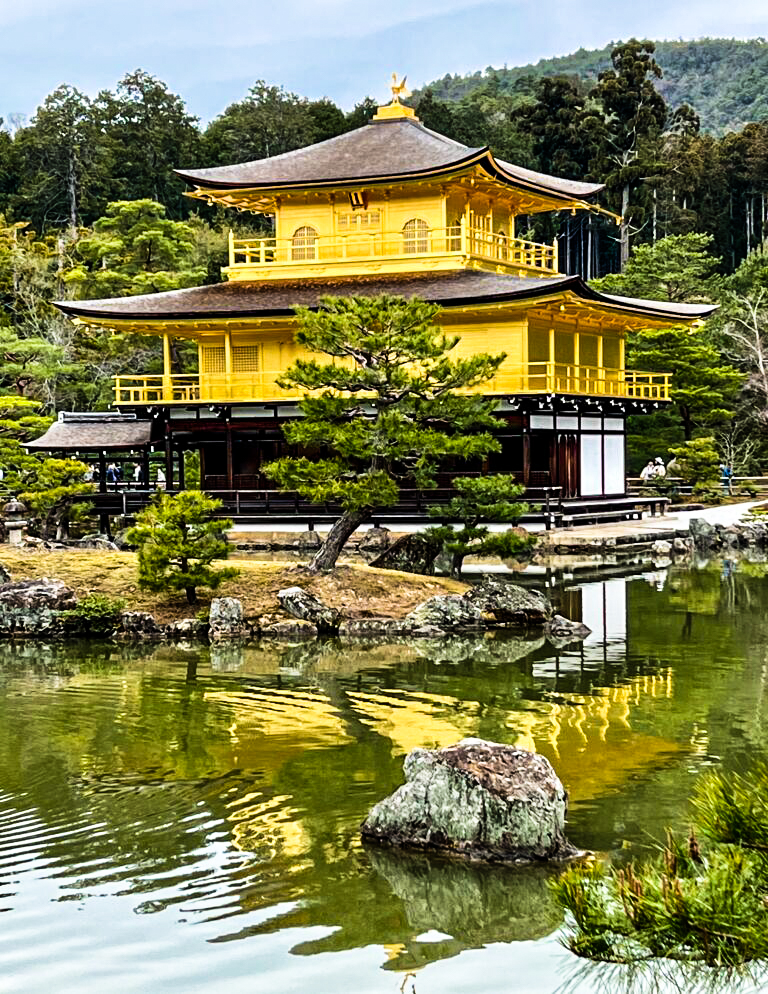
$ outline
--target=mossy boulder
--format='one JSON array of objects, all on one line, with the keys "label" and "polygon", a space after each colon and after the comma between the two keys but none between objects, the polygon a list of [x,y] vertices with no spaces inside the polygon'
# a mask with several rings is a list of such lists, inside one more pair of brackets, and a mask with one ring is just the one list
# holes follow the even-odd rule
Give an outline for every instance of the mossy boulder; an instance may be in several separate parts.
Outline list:
[{"label": "mossy boulder", "polygon": [[405,758],[405,783],[373,808],[361,828],[363,838],[394,846],[449,852],[477,858],[521,862],[569,859],[579,854],[564,835],[568,795],[548,760],[541,755],[507,745],[476,739],[464,739],[455,745],[438,750],[415,749]]}]

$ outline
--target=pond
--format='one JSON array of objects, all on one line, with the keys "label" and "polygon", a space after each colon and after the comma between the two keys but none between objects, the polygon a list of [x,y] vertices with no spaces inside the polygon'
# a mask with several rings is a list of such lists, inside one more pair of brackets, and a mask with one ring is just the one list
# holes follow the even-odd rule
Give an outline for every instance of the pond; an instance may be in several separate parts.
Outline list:
[{"label": "pond", "polygon": [[171,647],[0,645],[0,989],[22,994],[94,992],[198,994],[306,991],[428,994],[555,991],[567,980],[574,991],[605,989],[599,973],[579,973],[580,962],[561,946],[561,916],[549,898],[547,871],[492,868],[362,847],[357,828],[371,805],[401,783],[402,759],[413,746],[444,746],[468,734],[536,749],[549,757],[570,792],[569,836],[576,844],[620,860],[648,850],[668,826],[687,829],[691,788],[700,772],[718,766],[741,771],[766,751],[768,584],[762,564],[715,562],[690,570],[662,570],[560,587],[555,593],[564,612],[594,629],[586,644],[556,653],[546,642],[499,636],[383,644],[316,643],[213,649]]}]

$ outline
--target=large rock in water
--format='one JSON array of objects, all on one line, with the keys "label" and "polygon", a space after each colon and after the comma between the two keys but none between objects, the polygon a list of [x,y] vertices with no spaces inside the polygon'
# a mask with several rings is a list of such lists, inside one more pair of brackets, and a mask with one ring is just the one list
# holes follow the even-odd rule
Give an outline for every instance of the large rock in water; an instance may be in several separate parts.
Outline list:
[{"label": "large rock in water", "polygon": [[554,613],[552,605],[544,595],[537,591],[520,586],[497,574],[485,574],[479,582],[471,587],[464,595],[465,599],[498,624],[510,624],[522,627],[537,626],[543,625],[552,618]]},{"label": "large rock in water", "polygon": [[535,753],[477,739],[464,739],[455,745],[435,751],[414,749],[404,763],[406,783],[384,800],[376,804],[361,827],[363,838],[393,845],[451,852],[489,859],[518,861],[559,860],[579,855],[577,850],[569,843],[564,834],[568,795],[547,759]]},{"label": "large rock in water", "polygon": [[430,536],[416,533],[404,535],[393,543],[384,552],[369,563],[371,567],[402,571],[422,575],[433,575],[435,561],[442,549],[443,541]]},{"label": "large rock in water", "polygon": [[77,601],[74,591],[58,579],[44,578],[18,581],[0,585],[0,635],[42,635],[49,634],[57,628],[57,612],[76,608]]},{"label": "large rock in water", "polygon": [[298,586],[278,590],[278,599],[283,609],[296,618],[315,625],[319,634],[337,634],[341,618],[341,611],[328,606],[318,598]]}]

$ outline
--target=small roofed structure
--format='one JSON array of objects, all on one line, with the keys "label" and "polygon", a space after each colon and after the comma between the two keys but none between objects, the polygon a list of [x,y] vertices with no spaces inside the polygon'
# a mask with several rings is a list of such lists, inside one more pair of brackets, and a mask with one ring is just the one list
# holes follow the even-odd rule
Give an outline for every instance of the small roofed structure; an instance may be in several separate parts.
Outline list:
[{"label": "small roofed structure", "polygon": [[151,441],[152,421],[138,421],[135,415],[116,412],[60,412],[57,419],[42,436],[27,443],[23,446],[30,451],[94,454],[105,452],[127,452],[147,449]]},{"label": "small roofed structure", "polygon": [[[149,455],[152,444],[153,420],[138,420],[135,413],[113,411],[109,412],[60,412],[57,419],[42,436],[23,444],[30,453],[48,453],[82,457],[87,460],[96,460],[99,473],[94,472],[92,481],[97,482],[100,494],[106,494],[108,490],[107,469],[107,456],[120,465],[127,460],[141,465],[141,485],[147,487],[149,478]],[[97,501],[101,532],[110,535],[109,514]],[[113,483],[117,489],[117,479]]]}]

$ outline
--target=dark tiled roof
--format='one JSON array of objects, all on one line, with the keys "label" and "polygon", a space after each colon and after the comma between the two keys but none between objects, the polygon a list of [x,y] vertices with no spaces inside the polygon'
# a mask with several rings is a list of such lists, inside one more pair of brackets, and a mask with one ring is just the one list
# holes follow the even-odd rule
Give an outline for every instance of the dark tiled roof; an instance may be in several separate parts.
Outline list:
[{"label": "dark tiled roof", "polygon": [[411,176],[456,168],[475,160],[481,160],[488,170],[506,181],[566,198],[587,197],[602,189],[602,185],[565,180],[521,168],[494,158],[487,148],[468,147],[439,134],[408,118],[375,122],[320,143],[279,155],[240,164],[195,170],[176,170],[177,174],[187,182],[207,188],[226,189],[258,188],[275,189],[283,186],[318,185],[380,179],[395,176]]},{"label": "dark tiled roof", "polygon": [[475,270],[462,270],[452,273],[271,281],[237,281],[139,296],[86,301],[61,301],[56,306],[71,316],[120,320],[205,319],[288,315],[296,305],[315,307],[323,295],[373,296],[383,294],[420,297],[445,307],[533,299],[546,294],[568,290],[582,298],[636,314],[684,321],[705,317],[715,309],[712,305],[677,304],[604,295],[593,290],[578,276],[554,276],[550,278],[521,277]]},{"label": "dark tiled roof", "polygon": [[80,414],[72,414],[52,424],[44,435],[25,444],[25,448],[32,450],[55,451],[73,451],[94,452],[106,450],[116,451],[143,448],[151,441],[152,421],[140,421],[107,413],[102,414],[96,413],[90,415]]}]

